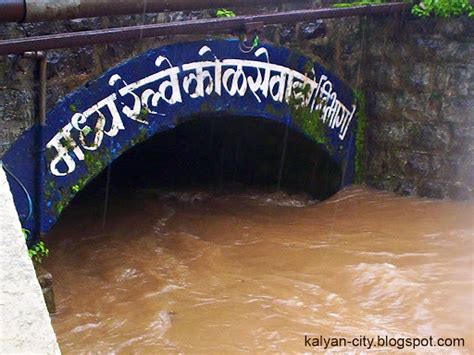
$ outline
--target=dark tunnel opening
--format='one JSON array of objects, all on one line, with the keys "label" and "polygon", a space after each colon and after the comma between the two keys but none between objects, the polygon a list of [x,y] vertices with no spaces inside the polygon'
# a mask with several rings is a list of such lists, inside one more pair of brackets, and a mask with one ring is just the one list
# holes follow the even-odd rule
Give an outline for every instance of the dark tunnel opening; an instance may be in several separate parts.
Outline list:
[{"label": "dark tunnel opening", "polygon": [[[313,198],[324,200],[338,191],[341,183],[341,169],[321,146],[303,134],[290,129],[286,132],[286,125],[269,120],[258,118],[247,118],[227,116],[208,115],[197,117],[190,117],[174,129],[158,134],[129,150],[111,164],[109,178],[107,168],[86,187],[85,191],[102,190],[109,180],[110,192],[116,189],[149,188],[167,189],[203,188],[213,191],[219,191],[244,187],[254,187],[268,191],[275,191],[279,188],[289,194],[305,192]],[[285,133],[286,134],[288,139],[284,150]]]}]

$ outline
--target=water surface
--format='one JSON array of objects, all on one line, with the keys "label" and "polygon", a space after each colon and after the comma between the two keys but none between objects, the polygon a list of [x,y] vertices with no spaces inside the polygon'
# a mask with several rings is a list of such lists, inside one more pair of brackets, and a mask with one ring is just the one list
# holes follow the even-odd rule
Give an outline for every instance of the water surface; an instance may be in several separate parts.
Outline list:
[{"label": "water surface", "polygon": [[[176,352],[225,353],[244,351],[323,351],[323,348],[306,348],[304,336],[349,337],[387,335],[393,337],[464,337],[467,346],[443,349],[448,353],[469,353],[474,350],[473,274],[474,204],[401,197],[365,188],[356,187],[344,190],[322,203],[315,203],[301,196],[246,191],[215,194],[199,191],[168,193],[141,191],[114,193],[108,215],[106,228],[102,229],[101,202],[96,199],[84,199],[70,208],[47,238],[52,255],[44,264],[54,277],[57,308],[53,323],[63,353],[143,353]],[[365,348],[338,347],[329,350],[367,351]]]}]

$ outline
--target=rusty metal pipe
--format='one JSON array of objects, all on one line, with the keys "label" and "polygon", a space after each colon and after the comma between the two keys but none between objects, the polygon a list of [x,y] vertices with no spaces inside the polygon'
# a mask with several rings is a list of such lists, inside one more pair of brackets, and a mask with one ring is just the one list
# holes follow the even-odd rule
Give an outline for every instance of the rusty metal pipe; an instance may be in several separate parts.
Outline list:
[{"label": "rusty metal pipe", "polygon": [[159,24],[155,24],[78,32],[66,33],[0,41],[0,55],[13,54],[19,54],[29,51],[76,47],[94,44],[105,43],[171,35],[222,33],[226,31],[238,31],[245,30],[247,24],[252,23],[272,24],[283,23],[292,23],[306,21],[311,21],[317,19],[346,17],[353,16],[395,13],[407,10],[412,6],[408,3],[392,3],[386,4],[348,8],[334,8],[311,10],[303,10],[251,16],[240,16],[227,18],[196,20]]},{"label": "rusty metal pipe", "polygon": [[239,7],[259,6],[266,5],[278,5],[289,2],[298,3],[307,2],[307,0],[190,0],[39,0],[4,0],[0,2],[0,22],[37,22],[90,17],[137,14],[169,11],[198,10],[211,8],[230,7],[234,8]]},{"label": "rusty metal pipe", "polygon": [[46,123],[46,95],[47,75],[46,77],[47,71],[47,57],[45,52],[40,52],[44,54],[43,55],[40,60],[39,65],[39,80],[40,84],[39,93],[39,124],[44,127]]},{"label": "rusty metal pipe", "polygon": [[20,22],[25,19],[26,11],[26,7],[25,0],[4,0],[0,2],[0,23],[7,22]]},{"label": "rusty metal pipe", "polygon": [[[38,51],[36,52],[27,52],[23,53],[23,57],[33,59],[38,61],[39,69],[39,82],[37,119],[36,120],[37,126],[35,138],[35,145],[38,149],[35,152],[36,161],[35,162],[35,187],[34,192],[35,194],[33,211],[35,218],[37,231],[41,231],[42,216],[43,214],[41,203],[44,199],[44,175],[43,173],[44,157],[43,140],[43,131],[46,124],[46,92],[47,78],[46,74],[47,68],[47,54],[43,51]],[[38,236],[36,236],[36,241],[40,240],[44,236],[40,235],[38,240]]]},{"label": "rusty metal pipe", "polygon": [[46,80],[47,68],[47,56],[45,52],[41,51],[28,51],[23,53],[23,57],[28,58],[34,59],[38,60],[39,68],[39,81],[38,104],[38,123],[40,126],[44,126],[46,121],[46,86],[47,78]]}]

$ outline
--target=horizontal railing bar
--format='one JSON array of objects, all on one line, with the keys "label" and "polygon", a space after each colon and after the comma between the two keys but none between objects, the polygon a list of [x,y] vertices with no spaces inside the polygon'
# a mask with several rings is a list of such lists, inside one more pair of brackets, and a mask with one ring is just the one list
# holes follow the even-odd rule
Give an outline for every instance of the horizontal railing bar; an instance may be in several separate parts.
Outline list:
[{"label": "horizontal railing bar", "polygon": [[0,0],[0,23],[5,22],[36,22],[93,17],[119,15],[126,15],[172,11],[181,11],[198,10],[216,8],[222,8],[259,7],[267,5],[280,5],[286,3],[300,3],[304,2],[308,3],[308,0],[39,0]]},{"label": "horizontal railing bar", "polygon": [[409,9],[411,5],[407,3],[390,3],[385,4],[344,8],[330,8],[307,10],[300,10],[258,15],[184,21],[168,23],[154,24],[77,32],[64,33],[0,41],[0,55],[13,54],[19,54],[30,51],[77,47],[87,45],[173,35],[184,35],[188,34],[195,35],[201,34],[222,33],[228,31],[240,31],[245,29],[247,24],[259,23],[263,25],[283,23],[291,23],[316,20],[317,19],[337,18],[363,15],[384,14],[401,12]]}]

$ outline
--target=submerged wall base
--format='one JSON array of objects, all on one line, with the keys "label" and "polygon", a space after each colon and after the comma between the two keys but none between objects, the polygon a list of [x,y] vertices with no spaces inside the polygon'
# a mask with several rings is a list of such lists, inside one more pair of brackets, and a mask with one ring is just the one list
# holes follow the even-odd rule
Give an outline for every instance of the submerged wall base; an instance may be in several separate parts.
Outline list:
[{"label": "submerged wall base", "polygon": [[2,325],[0,327],[0,354],[61,354],[52,326],[40,286],[37,280],[32,261],[29,257],[21,227],[7,180],[3,169],[0,164],[0,283],[1,287],[0,296],[0,316]]}]

